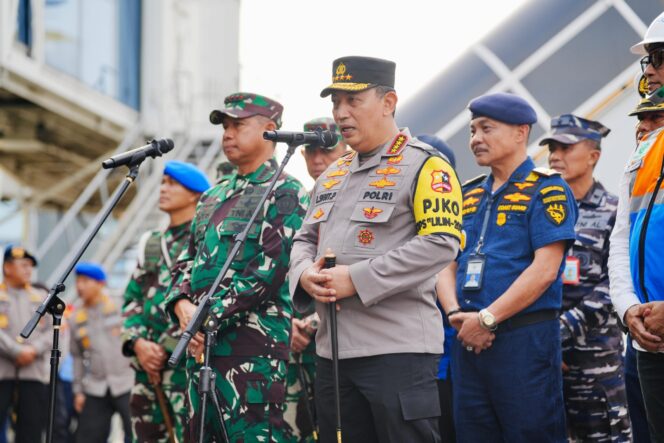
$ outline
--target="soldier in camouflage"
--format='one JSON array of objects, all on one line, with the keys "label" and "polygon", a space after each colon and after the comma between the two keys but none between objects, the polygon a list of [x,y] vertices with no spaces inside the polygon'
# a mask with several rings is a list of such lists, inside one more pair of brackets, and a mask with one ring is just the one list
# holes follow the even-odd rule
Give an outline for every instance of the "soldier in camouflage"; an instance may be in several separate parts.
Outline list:
[{"label": "soldier in camouflage", "polygon": [[[316,426],[313,388],[315,377],[315,360],[316,350],[314,337],[319,321],[313,305],[308,310],[302,313],[295,311],[293,315],[291,342],[291,354],[288,367],[285,410],[284,415],[285,420],[291,427],[295,438],[300,442],[310,442],[315,441],[313,432]],[[339,128],[332,118],[324,117],[311,120],[304,124],[304,131],[314,131],[319,129],[333,131],[338,137],[338,143],[331,147],[326,147],[314,145],[305,145],[301,151],[304,157],[309,175],[315,180],[334,162],[347,152],[348,148],[340,134]],[[308,403],[304,396],[305,391],[308,396]]]},{"label": "soldier in camouflage", "polygon": [[[218,335],[209,364],[214,370],[226,428],[231,442],[278,441],[291,441],[293,437],[283,419],[286,369],[288,359],[292,308],[286,280],[293,237],[300,227],[308,202],[308,196],[300,183],[285,173],[278,180],[221,285],[214,292],[211,313],[219,322]],[[183,329],[195,312],[195,305],[208,290],[223,265],[234,242],[234,236],[242,231],[278,167],[274,155],[275,144],[262,139],[263,132],[280,128],[283,107],[274,100],[252,93],[237,93],[225,98],[224,108],[211,113],[210,122],[224,126],[222,145],[225,155],[238,168],[237,173],[227,176],[201,197],[191,229],[191,237],[173,272],[173,279],[167,300],[167,310]],[[195,440],[198,434],[200,404],[197,389],[203,339],[200,333],[193,338],[188,351],[195,357],[187,359],[189,428],[186,439]],[[214,409],[210,404],[204,429],[206,441],[213,441],[220,428]]]},{"label": "soldier in camouflage", "polygon": [[574,193],[579,209],[579,215],[575,227],[577,239],[568,252],[563,275],[563,310],[560,320],[563,356],[563,385],[566,408],[568,433],[571,439],[587,442],[631,442],[631,427],[628,413],[622,360],[623,336],[610,299],[607,263],[609,251],[609,238],[615,222],[618,199],[593,178],[593,170],[601,155],[600,141],[611,131],[599,123],[568,114],[551,119],[552,132],[541,141],[539,145],[548,145],[550,166],[561,173]]},{"label": "soldier in camouflage", "polygon": [[180,336],[179,326],[170,322],[164,311],[164,300],[171,278],[170,269],[187,243],[196,206],[202,192],[209,188],[210,184],[204,172],[189,163],[174,161],[166,162],[160,190],[159,208],[169,215],[169,227],[164,231],[149,231],[144,234],[139,243],[139,255],[137,267],[126,289],[124,298],[123,353],[129,357],[134,357],[132,365],[136,373],[130,401],[133,442],[160,442],[182,441],[187,419],[187,412],[185,404],[186,378],[184,363],[173,369],[165,367],[167,355],[171,353]]}]

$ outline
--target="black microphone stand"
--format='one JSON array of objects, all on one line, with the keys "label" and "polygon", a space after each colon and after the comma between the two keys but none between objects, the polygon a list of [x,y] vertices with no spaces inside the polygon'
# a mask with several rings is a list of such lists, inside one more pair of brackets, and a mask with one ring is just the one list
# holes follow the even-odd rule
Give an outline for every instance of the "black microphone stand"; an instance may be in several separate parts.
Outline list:
[{"label": "black microphone stand", "polygon": [[[214,377],[209,360],[211,348],[216,338],[217,321],[213,316],[209,316],[209,311],[213,303],[212,296],[228,272],[232,263],[240,249],[245,242],[250,230],[258,215],[263,209],[264,204],[273,190],[286,165],[300,142],[295,140],[289,146],[286,154],[274,175],[243,230],[235,236],[233,245],[219,273],[207,292],[199,302],[197,308],[182,334],[180,339],[168,361],[169,366],[173,367],[177,366],[193,336],[200,331],[204,333],[205,337],[204,363],[199,372],[199,387],[201,411],[205,412],[208,394],[211,394],[225,441],[229,443],[218,393],[214,383]],[[201,413],[198,430],[199,442],[203,443],[205,423],[205,414]]]},{"label": "black microphone stand", "polygon": [[48,295],[38,308],[33,316],[25,326],[20,334],[25,340],[29,337],[43,316],[48,312],[53,318],[53,345],[50,356],[49,400],[48,419],[46,442],[52,443],[56,394],[57,388],[59,359],[61,355],[59,348],[59,334],[62,318],[65,308],[65,303],[57,296],[65,290],[64,282],[80,259],[103,224],[128,188],[134,181],[138,175],[139,167],[146,157],[145,153],[137,153],[128,165],[129,171],[124,180],[114,193],[112,197],[105,205],[94,222],[94,228],[60,278],[50,290]]}]

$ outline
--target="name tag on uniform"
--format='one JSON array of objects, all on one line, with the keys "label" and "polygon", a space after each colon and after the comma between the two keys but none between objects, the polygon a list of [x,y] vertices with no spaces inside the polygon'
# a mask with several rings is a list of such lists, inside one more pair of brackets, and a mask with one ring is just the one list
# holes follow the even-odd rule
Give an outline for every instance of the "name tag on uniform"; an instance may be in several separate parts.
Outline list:
[{"label": "name tag on uniform", "polygon": [[484,269],[485,261],[485,257],[482,255],[478,255],[474,254],[469,257],[466,271],[463,288],[465,290],[480,290],[482,286],[483,273]]},{"label": "name tag on uniform", "polygon": [[562,277],[563,284],[576,285],[580,284],[580,262],[578,258],[573,256],[567,256],[565,261],[565,265]]}]

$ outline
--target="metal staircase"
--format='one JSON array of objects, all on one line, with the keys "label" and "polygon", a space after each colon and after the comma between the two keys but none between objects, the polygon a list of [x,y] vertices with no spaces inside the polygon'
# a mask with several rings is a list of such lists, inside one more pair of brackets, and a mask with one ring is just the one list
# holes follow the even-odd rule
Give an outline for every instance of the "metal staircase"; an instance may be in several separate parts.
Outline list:
[{"label": "metal staircase", "polygon": [[[136,262],[136,245],[143,232],[166,227],[167,220],[163,213],[158,210],[159,185],[162,177],[164,162],[173,159],[191,162],[207,172],[210,178],[214,179],[217,165],[224,156],[220,146],[220,136],[213,139],[183,135],[174,137],[175,147],[165,158],[149,159],[140,167],[139,175],[131,187],[132,193],[124,196],[122,200],[126,202],[124,210],[114,212],[104,225],[82,258],[101,263],[108,272],[109,286],[113,292],[123,290]],[[103,205],[112,193],[109,184],[115,186],[121,174],[127,172],[122,168],[116,171],[100,169],[83,190],[74,203],[50,229],[47,237],[40,245],[38,256],[43,257],[49,254],[56,254],[60,251],[67,251],[64,255],[58,257],[57,264],[43,280],[50,286],[60,277],[94,226],[93,217],[82,212],[86,203],[96,196],[100,197]],[[138,125],[128,132],[123,141],[111,155],[125,151],[141,139],[141,127]],[[92,162],[87,169],[101,168],[97,162]],[[73,285],[67,284],[69,291],[73,290]],[[82,225],[82,229],[76,229],[76,224]]]},{"label": "metal staircase", "polygon": [[159,186],[161,182],[164,162],[170,159],[182,160],[195,164],[200,168],[206,171],[209,177],[213,179],[216,166],[223,156],[220,146],[220,137],[213,140],[190,138],[175,143],[182,147],[166,159],[157,159],[142,179],[136,195],[122,215],[117,221],[112,233],[105,238],[103,243],[96,250],[92,260],[102,264],[109,272],[110,285],[122,291],[135,266],[137,254],[136,246],[141,235],[148,230],[164,229],[168,222],[167,217],[158,208]]}]

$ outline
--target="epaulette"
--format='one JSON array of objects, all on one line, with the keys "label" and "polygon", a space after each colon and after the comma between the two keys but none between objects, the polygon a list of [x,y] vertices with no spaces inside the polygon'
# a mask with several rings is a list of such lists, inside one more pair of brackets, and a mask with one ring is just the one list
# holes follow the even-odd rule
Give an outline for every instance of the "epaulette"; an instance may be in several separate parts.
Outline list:
[{"label": "epaulette", "polygon": [[440,154],[440,152],[431,146],[423,142],[416,138],[413,138],[408,141],[408,145],[418,148],[426,152],[433,154]]},{"label": "epaulette", "polygon": [[462,188],[476,184],[485,179],[488,176],[485,174],[481,174],[479,175],[466,181],[462,184]]},{"label": "epaulette", "polygon": [[534,172],[542,176],[549,177],[555,176],[557,175],[561,175],[560,172],[554,170],[549,168],[542,167],[538,167],[533,169],[533,173]]}]

